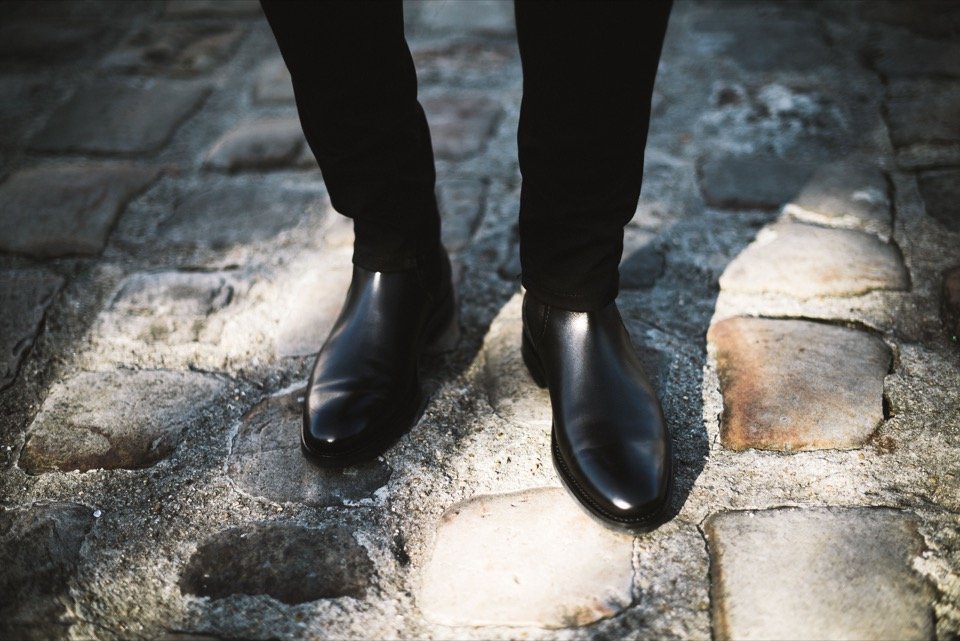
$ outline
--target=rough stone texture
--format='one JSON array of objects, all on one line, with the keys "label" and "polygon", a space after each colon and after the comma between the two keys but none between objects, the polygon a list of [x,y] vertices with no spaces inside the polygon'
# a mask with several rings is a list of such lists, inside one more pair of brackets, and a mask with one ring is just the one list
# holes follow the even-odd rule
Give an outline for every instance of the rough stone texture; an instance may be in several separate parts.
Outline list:
[{"label": "rough stone texture", "polygon": [[124,162],[105,161],[70,164],[44,165],[18,171],[0,185],[0,225],[6,230],[0,237],[0,250],[42,257],[73,255],[96,255],[103,249],[112,226],[128,201],[148,186],[157,177],[158,169]]},{"label": "rough stone texture", "polygon": [[29,640],[42,640],[66,638],[70,620],[64,617],[67,606],[71,601],[68,591],[70,581],[81,558],[81,546],[93,527],[93,510],[85,506],[72,503],[57,502],[49,504],[7,509],[0,508],[0,595],[0,636],[6,639]]},{"label": "rough stone texture", "polygon": [[632,603],[632,539],[595,524],[561,489],[543,488],[508,494],[478,497],[450,507],[442,516],[432,554],[424,569],[423,582],[418,602],[426,618],[447,625],[532,625],[553,628],[585,625],[617,613]]},{"label": "rough stone texture", "polygon": [[165,12],[168,17],[177,18],[255,16],[261,14],[260,3],[256,0],[167,0]]},{"label": "rough stone texture", "polygon": [[[439,82],[463,83],[473,80],[483,82],[492,74],[509,72],[511,63],[519,55],[514,42],[493,42],[488,39],[458,38],[453,41],[445,38],[441,41],[417,42],[410,42],[411,50],[420,84]],[[463,28],[457,28],[458,34]]]},{"label": "rough stone texture", "polygon": [[241,125],[224,134],[209,150],[204,161],[204,166],[222,171],[255,170],[303,165],[307,146],[298,118],[283,118],[257,121]]},{"label": "rough stone texture", "polygon": [[889,194],[889,187],[884,173],[876,166],[843,162],[824,164],[810,178],[787,206],[785,211],[789,217],[803,221],[827,225],[861,229],[875,233],[886,239],[890,238],[892,233],[893,211]]},{"label": "rough stone texture", "polygon": [[449,251],[455,253],[461,251],[469,242],[478,225],[483,206],[484,185],[480,182],[473,180],[446,180],[437,183],[438,203],[442,221],[442,239],[445,246]]},{"label": "rough stone texture", "polygon": [[20,459],[20,466],[31,474],[55,470],[79,470],[147,467],[169,455],[176,447],[183,433],[223,392],[225,385],[219,378],[191,372],[118,370],[82,373],[64,381],[55,383],[30,427]]},{"label": "rough stone texture", "polygon": [[281,57],[277,57],[262,63],[256,74],[253,96],[255,102],[264,104],[294,102],[294,95],[290,73]]},{"label": "rough stone texture", "polygon": [[515,32],[514,16],[511,4],[500,0],[472,0],[468,2],[433,2],[422,0],[414,0],[405,4],[405,13],[409,12],[411,16],[407,19],[413,22],[412,18],[418,18],[415,24],[420,27],[437,30],[468,31],[501,35],[509,35]]},{"label": "rough stone texture", "polygon": [[625,233],[623,254],[619,268],[621,290],[646,289],[651,288],[663,274],[665,266],[664,256],[657,248],[654,243],[655,236],[651,233],[632,228],[628,228]]},{"label": "rough stone texture", "polygon": [[43,269],[0,270],[0,390],[9,385],[15,378],[21,361],[33,343],[48,307],[63,284],[63,277]]},{"label": "rough stone texture", "polygon": [[707,204],[713,207],[735,209],[776,209],[790,201],[806,186],[813,172],[812,165],[773,157],[753,156],[730,156],[705,160],[701,168],[701,187]]},{"label": "rough stone texture", "polygon": [[238,244],[264,241],[314,215],[319,198],[318,194],[307,190],[285,189],[279,193],[261,188],[258,184],[222,185],[212,189],[185,193],[175,200],[170,214],[160,222],[158,229],[160,237],[177,245],[208,247],[214,249],[223,249]]},{"label": "rough stone texture", "polygon": [[910,565],[925,547],[911,515],[888,509],[787,509],[723,513],[710,518],[705,526],[711,554],[714,633],[718,640],[737,639],[932,639],[934,635],[930,588]]},{"label": "rough stone texture", "polygon": [[882,395],[884,378],[891,364],[891,351],[879,338],[858,330],[799,320],[779,320],[742,317],[723,320],[712,326],[708,333],[709,345],[715,354],[724,407],[721,423],[722,444],[737,451],[748,448],[784,450],[788,451],[830,448],[855,448],[863,445],[883,419]]},{"label": "rough stone texture", "polygon": [[136,153],[156,150],[168,142],[179,125],[203,102],[210,90],[210,86],[202,81],[157,79],[146,80],[97,79],[82,87],[70,100],[55,111],[46,125],[32,140],[32,147],[41,151],[67,151],[101,153]]},{"label": "rough stone texture", "polygon": [[954,3],[937,0],[916,0],[908,5],[896,0],[886,0],[877,2],[866,3],[857,7],[862,18],[869,22],[874,22],[895,27],[908,29],[913,32],[933,37],[948,37],[960,34],[960,9]]},{"label": "rough stone texture", "polygon": [[95,24],[65,24],[61,22],[40,22],[32,21],[5,21],[0,27],[0,59],[7,61],[20,62],[30,61],[41,62],[67,61],[87,53],[91,48],[91,44],[97,42],[105,30],[103,25]]},{"label": "rough stone texture", "polygon": [[125,38],[115,50],[105,57],[101,64],[106,70],[143,74],[166,74],[190,76],[206,72],[220,64],[232,51],[243,32],[242,27],[220,24],[194,22],[182,24],[151,24]]},{"label": "rough stone texture", "polygon": [[373,499],[373,493],[385,485],[391,474],[390,467],[380,459],[361,466],[338,469],[316,467],[305,458],[300,449],[300,433],[302,422],[302,404],[305,388],[296,390],[266,399],[245,414],[233,439],[227,465],[227,473],[244,492],[271,500],[301,503],[314,506],[333,506]]},{"label": "rough stone texture", "polygon": [[438,158],[454,160],[461,159],[477,154],[481,151],[487,138],[493,131],[502,111],[501,106],[495,101],[481,94],[461,93],[420,99],[426,113],[430,129],[434,153]]},{"label": "rough stone texture", "polygon": [[944,326],[954,342],[960,344],[960,264],[947,272],[943,279],[943,299],[941,310]]},{"label": "rough stone texture", "polygon": [[374,569],[366,550],[357,543],[349,529],[342,527],[313,528],[281,523],[259,523],[219,532],[200,545],[185,567],[180,582],[182,592],[217,599],[240,594],[268,595],[281,602],[291,604],[345,596],[363,598]]},{"label": "rough stone texture", "polygon": [[896,248],[882,241],[874,235],[848,229],[831,229],[807,224],[782,222],[764,229],[757,235],[757,239],[730,262],[720,279],[721,289],[739,293],[779,293],[801,298],[824,296],[856,296],[875,290],[903,290],[909,288],[909,279],[902,259]]},{"label": "rough stone texture", "polygon": [[955,77],[960,76],[960,44],[955,39],[937,39],[923,38],[901,30],[885,30],[868,44],[866,53],[875,68],[886,77],[901,78],[912,78],[920,76],[940,76]]},{"label": "rough stone texture", "polygon": [[921,195],[924,201],[926,212],[948,230],[955,233],[960,232],[960,170],[954,169],[924,172],[918,175],[918,183]]},{"label": "rough stone texture", "polygon": [[910,79],[892,81],[889,86],[886,107],[887,122],[890,130],[891,139],[896,147],[901,148],[920,143],[935,144],[956,144],[960,139],[960,82],[949,83]]}]

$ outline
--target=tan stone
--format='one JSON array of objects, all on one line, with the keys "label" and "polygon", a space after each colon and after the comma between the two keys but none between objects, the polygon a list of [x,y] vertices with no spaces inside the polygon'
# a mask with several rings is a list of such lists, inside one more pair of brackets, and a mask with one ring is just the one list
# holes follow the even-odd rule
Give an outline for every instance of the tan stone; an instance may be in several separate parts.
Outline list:
[{"label": "tan stone", "polygon": [[721,438],[723,446],[737,450],[750,448],[779,450],[846,449],[862,446],[883,419],[882,397],[884,376],[888,373],[891,360],[890,350],[881,339],[863,331],[808,321],[736,317],[717,322],[707,334],[709,349],[715,354],[724,407],[721,425]]},{"label": "tan stone", "polygon": [[906,290],[909,286],[909,278],[901,257],[896,248],[872,234],[848,229],[837,229],[792,222],[781,222],[762,230],[755,241],[740,253],[728,266],[719,281],[723,291],[754,294],[775,293],[804,298],[827,296],[857,296],[876,290]]}]

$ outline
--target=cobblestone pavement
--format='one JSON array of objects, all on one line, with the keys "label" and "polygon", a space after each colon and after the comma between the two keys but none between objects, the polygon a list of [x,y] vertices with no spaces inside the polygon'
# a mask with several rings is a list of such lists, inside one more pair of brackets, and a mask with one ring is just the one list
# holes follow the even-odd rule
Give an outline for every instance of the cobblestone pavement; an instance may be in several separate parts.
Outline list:
[{"label": "cobblestone pavement", "polygon": [[634,539],[596,525],[560,488],[549,458],[549,398],[528,379],[519,359],[516,126],[522,86],[510,4],[489,1],[408,3],[408,32],[434,137],[446,244],[455,256],[464,335],[454,353],[426,363],[432,400],[421,422],[379,461],[337,473],[306,465],[297,448],[298,410],[307,371],[348,286],[352,231],[331,205],[300,132],[286,72],[258,6],[248,0],[115,3],[91,1],[0,5],[0,516],[0,638],[231,640],[322,638],[575,639],[839,638],[956,639],[960,634],[960,33],[958,4],[677,2],[660,68],[641,204],[627,230],[620,305],[633,338],[658,387],[674,439],[679,481],[671,522]]}]

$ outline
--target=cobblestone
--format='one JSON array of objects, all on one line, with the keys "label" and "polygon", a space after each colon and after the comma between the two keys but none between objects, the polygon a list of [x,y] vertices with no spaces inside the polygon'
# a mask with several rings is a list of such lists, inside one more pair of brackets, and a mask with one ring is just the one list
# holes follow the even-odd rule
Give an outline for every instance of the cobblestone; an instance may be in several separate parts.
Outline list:
[{"label": "cobblestone", "polygon": [[437,186],[438,202],[442,220],[442,240],[448,251],[455,253],[463,249],[469,242],[478,225],[483,206],[484,185],[477,180],[449,180],[440,182]]},{"label": "cobblestone", "polygon": [[813,172],[811,164],[761,156],[732,156],[706,160],[701,169],[703,193],[707,204],[714,207],[732,209],[777,209],[795,197],[808,182]]},{"label": "cobblestone", "polygon": [[158,174],[157,168],[115,161],[46,165],[20,170],[0,185],[0,220],[7,232],[0,236],[0,250],[40,257],[60,256],[73,254],[96,255],[102,250],[112,226],[128,201],[154,181]]},{"label": "cobblestone", "polygon": [[243,32],[240,26],[204,23],[186,24],[156,24],[150,25],[130,35],[101,62],[104,69],[141,74],[164,74],[193,76],[209,70],[221,63],[235,47]]},{"label": "cobblestone", "polygon": [[926,207],[926,212],[950,232],[960,233],[960,211],[957,206],[957,202],[960,202],[960,170],[954,169],[941,170],[919,173],[918,180],[919,188]]},{"label": "cobblestone", "polygon": [[756,448],[792,451],[810,449],[861,447],[883,420],[882,398],[884,378],[891,364],[890,349],[878,338],[857,330],[807,321],[748,318],[731,318],[712,325],[707,340],[715,353],[724,406],[721,427],[723,446],[734,449]]},{"label": "cobblestone", "polygon": [[291,77],[281,57],[276,57],[261,64],[257,71],[253,93],[253,100],[259,103],[279,103],[292,102],[294,98]]},{"label": "cobblestone", "polygon": [[298,120],[293,118],[258,121],[241,125],[226,133],[210,148],[204,161],[205,167],[230,172],[241,170],[257,170],[283,167],[315,165],[315,161],[308,154],[307,146]]},{"label": "cobblestone", "polygon": [[888,509],[833,509],[791,509],[722,513],[710,519],[706,526],[712,562],[715,633],[717,639],[929,639],[933,637],[928,587],[910,566],[924,548],[911,515]]},{"label": "cobblestone", "polygon": [[63,277],[42,269],[0,270],[0,389],[4,388],[14,380],[21,362],[31,346],[43,320],[45,313],[53,298],[63,285]]},{"label": "cobblestone", "polygon": [[444,96],[434,96],[421,99],[422,106],[427,115],[435,155],[439,158],[453,160],[466,158],[481,151],[487,138],[491,133],[501,113],[501,107],[494,101],[484,95],[459,94]]}]

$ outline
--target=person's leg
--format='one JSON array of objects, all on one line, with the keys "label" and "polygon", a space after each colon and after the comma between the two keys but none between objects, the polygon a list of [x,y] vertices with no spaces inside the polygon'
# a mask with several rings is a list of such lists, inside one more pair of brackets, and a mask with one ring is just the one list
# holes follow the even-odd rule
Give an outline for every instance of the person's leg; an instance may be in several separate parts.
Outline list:
[{"label": "person's leg", "polygon": [[435,173],[429,129],[417,96],[417,82],[413,61],[404,37],[402,2],[398,0],[383,1],[345,0],[310,2],[263,0],[261,4],[291,75],[303,132],[318,162],[334,208],[355,221],[355,263],[371,271],[395,271],[413,266],[418,256],[435,256],[440,240],[440,222],[434,193]]},{"label": "person's leg", "polygon": [[670,7],[668,3],[598,1],[549,3],[515,0],[517,27],[524,77],[524,92],[518,136],[521,173],[520,242],[523,283],[527,290],[523,303],[522,357],[535,381],[550,390],[553,419],[551,449],[561,481],[589,512],[608,524],[633,530],[651,528],[663,518],[669,505],[673,475],[670,438],[657,397],[642,368],[615,303],[624,229],[638,203],[652,90]]},{"label": "person's leg", "polygon": [[635,213],[640,191],[652,91],[670,8],[669,2],[544,2],[515,0],[515,14],[524,79],[518,142],[522,182],[520,212],[520,244],[523,285],[544,302],[571,310],[585,311],[602,308],[618,295],[618,267],[623,245],[623,229]]}]

